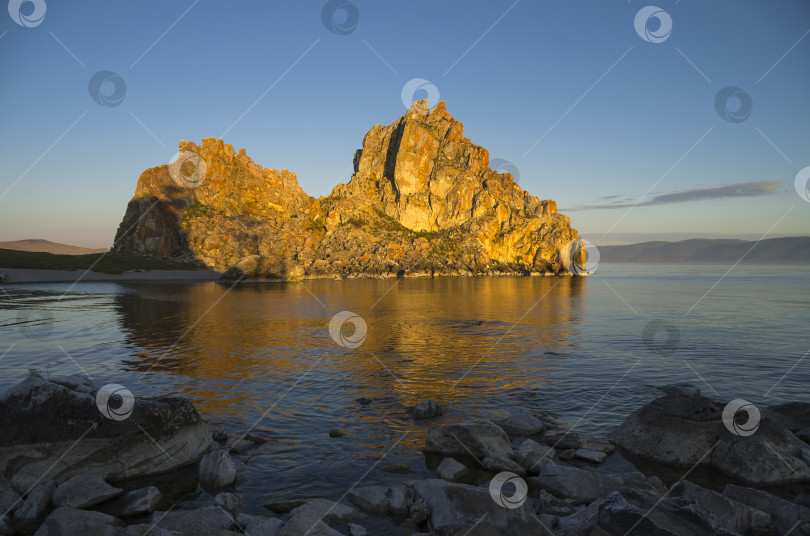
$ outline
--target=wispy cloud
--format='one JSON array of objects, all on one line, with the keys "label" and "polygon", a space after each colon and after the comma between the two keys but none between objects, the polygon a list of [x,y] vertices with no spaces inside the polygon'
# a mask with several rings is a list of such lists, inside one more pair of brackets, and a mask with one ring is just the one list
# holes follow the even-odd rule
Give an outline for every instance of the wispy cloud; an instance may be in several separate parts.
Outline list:
[{"label": "wispy cloud", "polygon": [[744,197],[756,197],[772,195],[778,191],[782,184],[781,180],[770,180],[741,183],[707,188],[696,188],[687,190],[658,194],[647,200],[636,202],[634,198],[625,196],[621,194],[616,194],[600,198],[596,201],[612,201],[572,207],[560,210],[572,211],[595,209],[605,209],[626,208],[636,206],[651,206],[700,201],[714,199]]}]

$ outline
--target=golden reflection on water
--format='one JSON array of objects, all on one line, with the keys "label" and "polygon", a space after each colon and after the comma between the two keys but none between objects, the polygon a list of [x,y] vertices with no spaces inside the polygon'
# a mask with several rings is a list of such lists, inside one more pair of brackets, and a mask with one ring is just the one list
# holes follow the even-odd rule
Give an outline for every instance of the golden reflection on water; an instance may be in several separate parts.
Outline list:
[{"label": "golden reflection on water", "polygon": [[[320,393],[338,400],[382,396],[406,407],[430,397],[448,407],[469,403],[471,398],[490,396],[504,390],[546,385],[559,380],[555,375],[557,361],[576,347],[580,326],[583,321],[586,281],[582,278],[439,278],[433,279],[318,281],[245,285],[231,289],[220,284],[136,286],[116,298],[122,326],[130,344],[138,348],[128,364],[135,371],[148,372],[149,377],[178,376],[177,392],[191,396],[200,410],[211,415],[228,413],[228,409],[256,405],[255,388],[244,385],[263,381],[268,398],[283,391],[310,370],[302,388],[319,389],[306,380],[317,378],[320,384],[333,389],[338,378],[344,393]],[[341,310],[353,311],[365,320],[369,330],[363,345],[354,349],[340,347],[330,338],[327,328],[331,316]],[[180,377],[205,381],[209,387],[185,393]]]}]

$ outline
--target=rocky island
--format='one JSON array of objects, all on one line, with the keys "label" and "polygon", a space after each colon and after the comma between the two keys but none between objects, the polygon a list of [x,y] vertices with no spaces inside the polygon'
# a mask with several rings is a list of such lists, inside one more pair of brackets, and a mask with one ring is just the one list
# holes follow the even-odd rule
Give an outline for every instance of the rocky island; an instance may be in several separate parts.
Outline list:
[{"label": "rocky island", "polygon": [[509,174],[490,170],[488,151],[463,136],[463,124],[447,113],[444,101],[429,110],[426,101],[417,101],[405,115],[387,126],[376,125],[367,133],[354,157],[354,173],[349,183],[337,185],[329,196],[316,199],[304,193],[292,171],[264,168],[220,139],[205,138],[200,145],[187,141],[179,142],[180,155],[174,163],[144,170],[118,230],[113,249],[175,260],[196,262],[211,269],[225,271],[228,278],[298,279],[302,278],[512,274],[544,275],[577,273],[585,250],[571,243],[579,238],[568,217],[558,213],[555,201],[538,199],[522,189]]}]

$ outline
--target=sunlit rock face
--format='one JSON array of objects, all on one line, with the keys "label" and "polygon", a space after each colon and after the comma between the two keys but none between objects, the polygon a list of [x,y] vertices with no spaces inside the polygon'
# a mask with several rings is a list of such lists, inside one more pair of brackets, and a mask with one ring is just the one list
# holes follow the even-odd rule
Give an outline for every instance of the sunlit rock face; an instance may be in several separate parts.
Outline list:
[{"label": "sunlit rock face", "polygon": [[228,271],[228,277],[310,278],[315,277],[370,277],[404,275],[458,275],[512,273],[566,273],[560,256],[568,242],[579,237],[567,217],[557,213],[555,201],[542,201],[519,188],[510,173],[497,173],[489,168],[489,152],[463,136],[463,124],[447,113],[444,101],[428,111],[425,101],[419,101],[401,118],[387,126],[375,125],[366,135],[354,158],[355,173],[348,184],[339,184],[328,197],[312,198],[301,189],[293,172],[264,168],[220,140],[205,138],[200,145],[181,141],[178,162],[144,171],[116,236],[116,249],[185,260],[195,260],[208,267]]}]

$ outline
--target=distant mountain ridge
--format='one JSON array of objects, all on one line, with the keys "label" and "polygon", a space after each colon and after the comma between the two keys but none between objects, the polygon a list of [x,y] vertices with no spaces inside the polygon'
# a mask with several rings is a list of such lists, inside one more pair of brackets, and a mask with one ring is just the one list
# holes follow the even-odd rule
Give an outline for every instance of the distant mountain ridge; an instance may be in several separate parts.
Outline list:
[{"label": "distant mountain ridge", "polygon": [[39,252],[63,255],[81,255],[98,253],[102,253],[108,251],[107,249],[95,249],[56,243],[42,239],[22,239],[24,240],[6,241],[0,242],[0,249],[33,252]]},{"label": "distant mountain ridge", "polygon": [[601,262],[606,263],[711,263],[732,264],[739,261],[746,264],[810,264],[810,236],[803,237],[789,237],[766,239],[758,242],[732,239],[692,239],[675,242],[654,241],[628,245],[598,247]]}]

